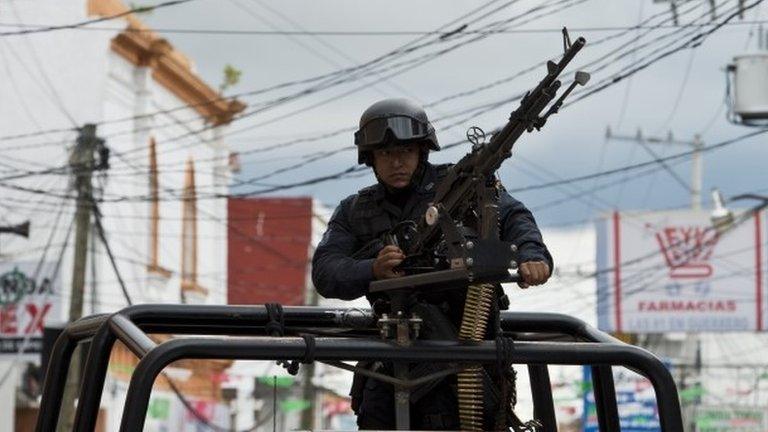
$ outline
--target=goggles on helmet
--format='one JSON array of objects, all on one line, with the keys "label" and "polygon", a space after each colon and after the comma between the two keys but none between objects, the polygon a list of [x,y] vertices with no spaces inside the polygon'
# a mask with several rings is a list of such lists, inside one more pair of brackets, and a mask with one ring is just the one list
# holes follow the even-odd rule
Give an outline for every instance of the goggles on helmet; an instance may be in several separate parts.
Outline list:
[{"label": "goggles on helmet", "polygon": [[379,118],[373,119],[364,124],[355,134],[355,143],[360,146],[370,146],[382,143],[385,139],[387,130],[391,131],[395,138],[399,140],[408,140],[425,138],[432,133],[432,129],[429,125],[410,117],[402,116],[395,116],[393,117]]}]

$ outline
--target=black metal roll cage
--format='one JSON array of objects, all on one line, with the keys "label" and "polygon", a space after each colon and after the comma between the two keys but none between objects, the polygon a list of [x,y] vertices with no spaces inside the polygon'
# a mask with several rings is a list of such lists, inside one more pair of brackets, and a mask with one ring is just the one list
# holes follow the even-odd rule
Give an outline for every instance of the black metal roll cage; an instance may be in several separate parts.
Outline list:
[{"label": "black metal roll cage", "polygon": [[[73,430],[83,432],[94,431],[112,346],[119,340],[141,360],[132,375],[119,432],[135,432],[143,429],[151,388],[158,374],[173,361],[190,358],[208,359],[287,360],[306,358],[308,342],[292,335],[312,329],[332,331],[338,335],[316,338],[313,353],[314,360],[333,364],[345,360],[379,360],[410,362],[494,362],[498,359],[495,341],[472,344],[450,341],[415,341],[411,346],[400,346],[388,340],[358,337],[376,335],[373,317],[366,310],[313,307],[284,307],[283,314],[287,337],[220,338],[180,337],[158,344],[147,336],[152,333],[197,335],[262,336],[270,319],[265,306],[135,305],[112,314],[86,317],[68,325],[54,345],[49,362],[36,429],[37,432],[54,432],[58,424],[67,373],[75,346],[90,339],[90,344],[80,386]],[[557,426],[547,365],[590,365],[600,432],[620,431],[619,418],[611,366],[622,366],[632,369],[650,380],[655,392],[662,432],[683,432],[681,410],[675,384],[670,373],[660,360],[645,350],[622,342],[572,317],[560,314],[505,312],[501,315],[502,330],[515,334],[514,363],[528,365],[535,418],[542,423],[541,432],[556,432]]]}]

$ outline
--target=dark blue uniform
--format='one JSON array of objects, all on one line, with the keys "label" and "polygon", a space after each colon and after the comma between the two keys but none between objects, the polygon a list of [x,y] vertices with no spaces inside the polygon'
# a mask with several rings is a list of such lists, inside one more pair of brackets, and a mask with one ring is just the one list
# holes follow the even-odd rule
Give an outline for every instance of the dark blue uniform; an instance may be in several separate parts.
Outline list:
[{"label": "dark blue uniform", "polygon": [[[325,233],[313,256],[312,278],[317,291],[325,297],[352,300],[368,294],[368,285],[373,279],[373,263],[378,251],[371,251],[370,256],[359,259],[351,257],[371,241],[382,236],[399,222],[406,220],[420,221],[434,196],[436,186],[448,165],[434,165],[424,162],[416,172],[410,189],[390,194],[382,183],[370,186],[342,200],[332,216]],[[518,262],[543,261],[553,268],[552,258],[543,242],[541,234],[530,211],[502,189],[499,204],[501,238],[518,246]],[[414,403],[412,413],[413,427],[428,429],[449,429],[458,427],[455,393],[445,389],[450,383],[445,379],[428,392],[430,396]],[[369,429],[394,429],[394,418],[391,386],[369,378],[361,395],[352,402],[357,411],[359,427]],[[465,291],[447,297],[444,292],[436,299],[426,298],[427,302],[440,302],[441,309],[457,328],[461,322]]]}]

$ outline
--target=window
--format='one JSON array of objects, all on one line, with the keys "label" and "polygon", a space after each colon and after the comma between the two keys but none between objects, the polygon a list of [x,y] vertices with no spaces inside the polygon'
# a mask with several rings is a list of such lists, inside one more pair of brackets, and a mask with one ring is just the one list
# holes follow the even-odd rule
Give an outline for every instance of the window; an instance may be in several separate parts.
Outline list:
[{"label": "window", "polygon": [[192,292],[205,295],[207,294],[207,290],[197,284],[197,209],[195,179],[195,170],[193,161],[190,157],[186,163],[184,184],[182,196],[182,228],[181,251],[181,281],[182,299],[185,299],[186,294]]},{"label": "window", "polygon": [[162,276],[167,279],[171,276],[171,272],[163,267],[159,264],[159,246],[160,242],[159,237],[160,215],[159,190],[159,176],[157,164],[156,142],[154,138],[150,138],[149,145],[149,185],[150,207],[149,230],[149,261],[147,265],[147,272]]}]

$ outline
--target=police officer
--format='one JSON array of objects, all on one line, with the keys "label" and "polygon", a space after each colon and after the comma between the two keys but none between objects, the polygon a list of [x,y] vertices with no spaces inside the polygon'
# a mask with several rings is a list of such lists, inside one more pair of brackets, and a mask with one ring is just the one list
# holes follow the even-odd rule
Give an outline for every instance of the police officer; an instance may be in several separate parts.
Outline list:
[{"label": "police officer", "polygon": [[[403,251],[391,244],[364,257],[355,253],[405,220],[419,221],[434,195],[435,188],[448,165],[433,165],[428,162],[428,152],[440,149],[434,130],[423,108],[407,99],[385,99],[372,105],[362,114],[355,140],[358,152],[358,162],[372,167],[377,180],[376,184],[365,188],[341,201],[328,224],[327,230],[314,254],[312,276],[315,287],[323,297],[351,300],[366,295],[371,302],[378,300],[367,292],[370,281],[402,276],[397,267],[405,258]],[[525,206],[502,189],[499,201],[501,238],[517,245],[521,288],[542,284],[549,278],[553,264],[533,216]],[[395,420],[392,386],[373,379],[366,379],[358,375],[353,386],[353,408],[358,416],[358,424],[361,429],[393,429]],[[412,403],[411,415],[413,428],[438,430],[459,428],[457,405],[449,380],[444,380],[427,390],[429,394]],[[460,324],[465,290],[449,296],[442,295],[425,301],[440,304],[441,309],[456,328]],[[385,367],[379,364],[371,367]]]}]

